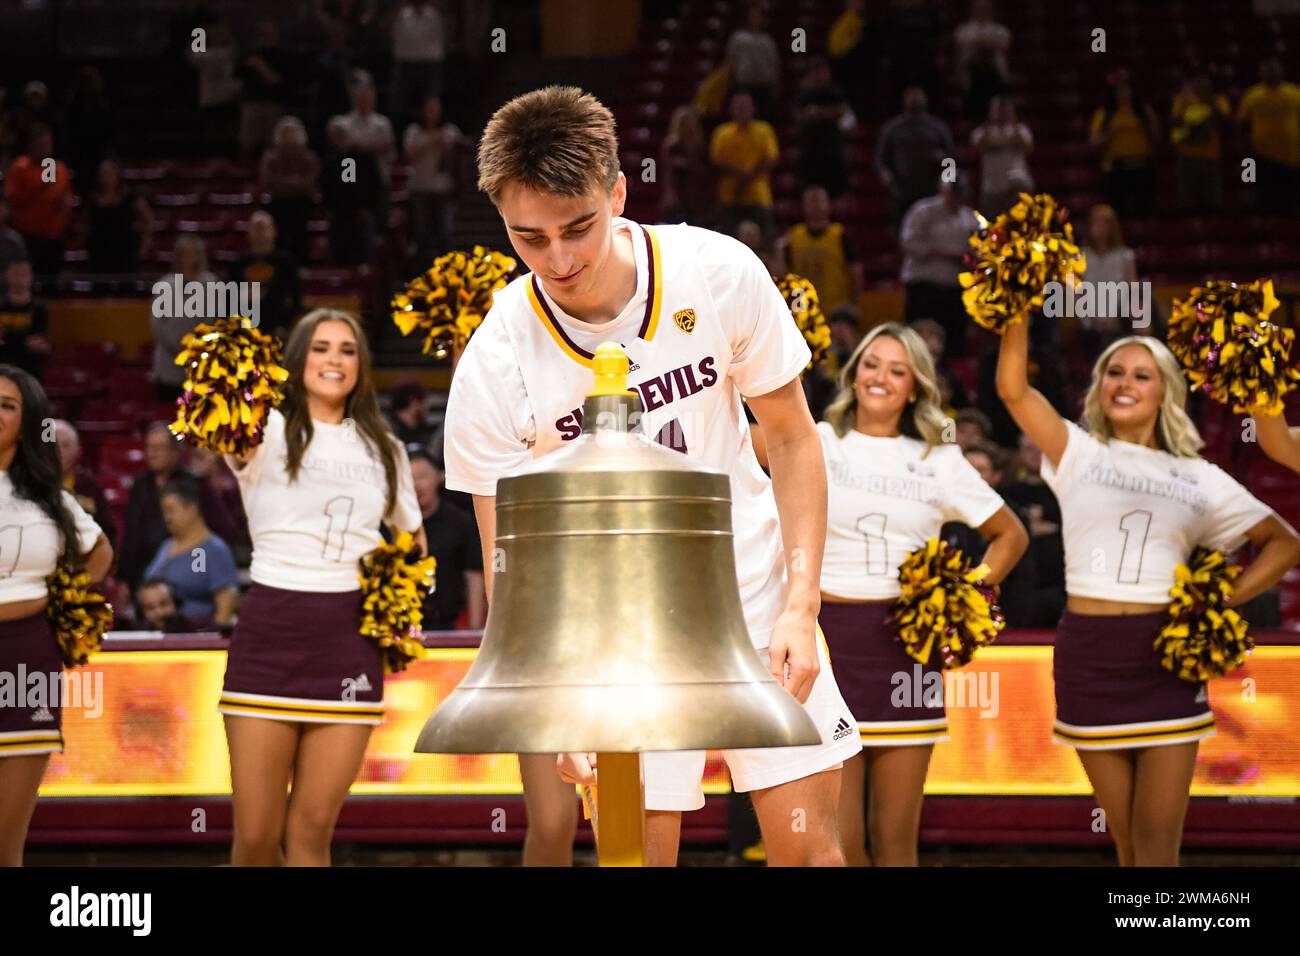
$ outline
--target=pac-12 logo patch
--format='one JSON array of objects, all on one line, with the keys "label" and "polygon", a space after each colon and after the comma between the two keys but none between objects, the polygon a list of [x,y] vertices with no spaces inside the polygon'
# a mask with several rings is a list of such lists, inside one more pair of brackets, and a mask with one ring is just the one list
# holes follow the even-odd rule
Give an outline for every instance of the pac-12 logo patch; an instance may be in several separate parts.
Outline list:
[{"label": "pac-12 logo patch", "polygon": [[692,333],[695,327],[696,321],[696,316],[693,308],[686,308],[678,311],[674,313],[673,318],[675,323],[679,329],[688,334]]}]

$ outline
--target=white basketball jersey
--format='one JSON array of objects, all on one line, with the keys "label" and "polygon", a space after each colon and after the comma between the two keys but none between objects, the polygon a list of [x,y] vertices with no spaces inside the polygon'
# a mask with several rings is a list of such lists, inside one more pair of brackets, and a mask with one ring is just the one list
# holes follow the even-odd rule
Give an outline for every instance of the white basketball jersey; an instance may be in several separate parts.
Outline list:
[{"label": "white basketball jersey", "polygon": [[873,437],[851,429],[841,439],[828,421],[818,424],[827,470],[828,492],[827,543],[822,565],[821,589],[828,594],[859,600],[889,599],[901,595],[897,572],[908,555],[937,535],[945,521],[954,520],[978,528],[1004,506],[1003,499],[986,484],[956,445],[936,445],[926,454],[925,442],[905,436]]},{"label": "white basketball jersey", "polygon": [[532,274],[517,279],[496,294],[494,305],[462,355],[452,383],[446,417],[446,483],[450,489],[495,496],[497,480],[581,435],[582,403],[593,386],[592,358],[599,343],[611,340],[622,344],[630,360],[629,386],[640,395],[644,410],[642,429],[649,436],[730,476],[734,539],[739,587],[750,635],[756,647],[765,647],[786,599],[787,579],[777,510],[770,482],[754,455],[740,395],[763,395],[797,378],[811,355],[770,275],[749,248],[725,235],[685,225],[647,227],[616,217],[612,228],[630,232],[636,255],[637,290],[616,319],[598,326],[565,315]]},{"label": "white basketball jersey", "polygon": [[[0,469],[0,604],[46,597],[48,592],[46,577],[53,572],[64,549],[64,543],[56,525],[35,502],[16,496],[8,471]],[[85,554],[91,550],[102,533],[100,526],[84,511],[73,495],[66,491],[61,492],[63,504],[73,519],[81,551]]]},{"label": "white basketball jersey", "polygon": [[304,452],[297,480],[291,483],[286,468],[285,417],[277,410],[270,411],[262,441],[250,461],[241,470],[231,461],[239,482],[253,547],[250,576],[254,582],[270,587],[311,592],[345,592],[359,589],[359,557],[381,544],[380,521],[400,530],[415,532],[422,524],[406,450],[398,445],[398,488],[393,512],[385,515],[387,481],[382,463],[372,454],[351,421],[335,425],[313,420],[313,434]]},{"label": "white basketball jersey", "polygon": [[1139,603],[1167,603],[1178,563],[1185,562],[1197,544],[1231,553],[1244,542],[1246,531],[1274,513],[1216,465],[1199,458],[1179,457],[1166,452],[1115,439],[1103,442],[1069,421],[1067,445],[1056,468],[1044,455],[1040,473],[1061,504],[1067,594],[1084,597]]}]

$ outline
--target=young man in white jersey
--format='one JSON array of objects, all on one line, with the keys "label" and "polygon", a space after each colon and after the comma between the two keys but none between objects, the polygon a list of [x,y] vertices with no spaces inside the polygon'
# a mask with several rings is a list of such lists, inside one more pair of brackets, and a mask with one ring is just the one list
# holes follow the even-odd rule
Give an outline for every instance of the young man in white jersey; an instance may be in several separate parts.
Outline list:
[{"label": "young man in white jersey", "polygon": [[[448,488],[473,493],[488,570],[494,538],[496,481],[580,435],[582,399],[592,384],[591,355],[601,341],[621,342],[630,358],[629,385],[642,397],[644,433],[731,476],[738,578],[748,631],[775,678],[807,708],[823,738],[820,746],[726,752],[736,790],[751,792],[773,865],[843,865],[835,819],[841,762],[860,750],[851,715],[836,688],[817,625],[820,569],[826,522],[826,480],[818,436],[798,380],[810,354],[771,278],[754,254],[730,237],[684,225],[647,227],[620,218],[626,197],[611,113],[592,97],[572,87],[550,87],[515,98],[489,120],[479,149],[480,187],[498,206],[515,252],[531,272],[504,288],[458,363],[448,404],[445,448]],[[702,807],[703,752],[646,754],[646,860],[651,865],[672,865],[676,859],[681,811]],[[740,396],[745,395],[767,439],[771,481],[755,460]],[[559,764],[567,779],[594,783],[587,755],[564,755]],[[552,787],[555,778],[522,759],[526,792]],[[789,826],[795,810],[802,810],[807,828]]]}]

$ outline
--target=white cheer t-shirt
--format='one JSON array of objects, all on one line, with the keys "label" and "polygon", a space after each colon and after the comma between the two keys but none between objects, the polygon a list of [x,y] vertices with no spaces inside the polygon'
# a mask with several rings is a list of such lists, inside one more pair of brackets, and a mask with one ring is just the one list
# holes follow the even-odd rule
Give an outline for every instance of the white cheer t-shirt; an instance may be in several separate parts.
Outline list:
[{"label": "white cheer t-shirt", "polygon": [[[15,496],[13,484],[7,471],[0,471],[0,604],[47,597],[46,577],[55,570],[59,557],[64,549],[61,535],[56,525],[35,502]],[[63,503],[74,520],[79,545],[84,555],[91,550],[102,533],[100,527],[83,509],[72,494],[65,490],[61,492]]]},{"label": "white cheer t-shirt", "polygon": [[858,600],[894,599],[902,593],[897,572],[908,555],[936,536],[945,522],[953,519],[978,528],[1002,508],[1005,501],[987,485],[955,444],[936,445],[926,454],[925,442],[905,436],[873,437],[851,429],[841,438],[828,422],[817,425],[827,469],[828,493],[827,541],[822,565],[821,588],[826,594]]},{"label": "white cheer t-shirt", "polygon": [[1231,553],[1242,544],[1247,531],[1274,512],[1214,464],[1197,457],[1184,457],[1117,439],[1103,442],[1069,421],[1067,444],[1056,467],[1044,456],[1040,473],[1061,504],[1067,594],[1076,596],[1137,603],[1168,603],[1177,565],[1186,561],[1197,544]]},{"label": "white cheer t-shirt", "polygon": [[242,470],[230,456],[226,456],[239,481],[253,547],[250,576],[255,583],[270,587],[311,592],[342,592],[360,589],[358,559],[381,543],[381,520],[398,530],[414,532],[422,525],[406,451],[390,437],[398,451],[398,487],[393,513],[385,514],[387,484],[382,462],[371,454],[362,436],[352,423],[333,424],[312,420],[313,434],[304,452],[297,480],[291,483],[286,470],[285,418],[279,410],[269,412],[262,442]]}]

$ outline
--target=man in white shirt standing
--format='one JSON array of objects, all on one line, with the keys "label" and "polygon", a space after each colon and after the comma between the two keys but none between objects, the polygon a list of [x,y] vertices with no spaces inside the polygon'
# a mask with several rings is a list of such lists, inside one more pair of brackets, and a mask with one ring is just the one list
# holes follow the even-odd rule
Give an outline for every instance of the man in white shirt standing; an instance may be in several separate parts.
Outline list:
[{"label": "man in white shirt standing", "polygon": [[[531,271],[497,293],[491,310],[460,358],[446,411],[447,488],[473,493],[484,550],[490,600],[496,481],[580,435],[582,398],[591,387],[593,352],[606,339],[622,343],[632,364],[629,385],[642,397],[644,433],[731,476],[738,584],[750,639],[774,676],[808,710],[824,742],[808,747],[724,751],[736,791],[750,791],[772,865],[844,865],[835,822],[840,766],[860,749],[852,718],[836,687],[817,624],[820,569],[827,513],[826,480],[820,444],[799,380],[810,354],[767,270],[751,252],[731,237],[685,225],[646,227],[621,217],[627,192],[611,113],[594,98],[573,87],[550,87],[520,96],[496,111],[479,146],[479,186],[497,204],[516,254]],[[676,861],[681,812],[702,807],[703,752],[646,753],[646,863],[671,866]],[[556,787],[555,761],[526,755],[520,762],[529,809],[544,802],[559,818],[574,796]],[[765,434],[772,477],[769,481],[756,461],[740,396],[744,395]],[[588,754],[563,755],[560,770],[569,781],[595,782]],[[565,862],[560,847],[525,853],[525,862]],[[791,828],[795,815],[807,826]]]},{"label": "man in white shirt standing", "polygon": [[390,117],[397,128],[402,128],[415,114],[427,97],[440,95],[443,63],[445,56],[445,28],[442,16],[433,0],[404,0],[392,23],[392,51],[394,64],[391,87]]},{"label": "man in white shirt standing", "polygon": [[900,239],[903,258],[900,277],[905,287],[905,321],[909,323],[922,318],[934,318],[944,326],[951,353],[963,354],[968,321],[962,301],[958,276],[964,269],[964,258],[969,250],[968,239],[979,227],[975,212],[965,203],[965,182],[963,173],[954,182],[940,181],[937,195],[918,200],[910,208],[902,221]]}]

